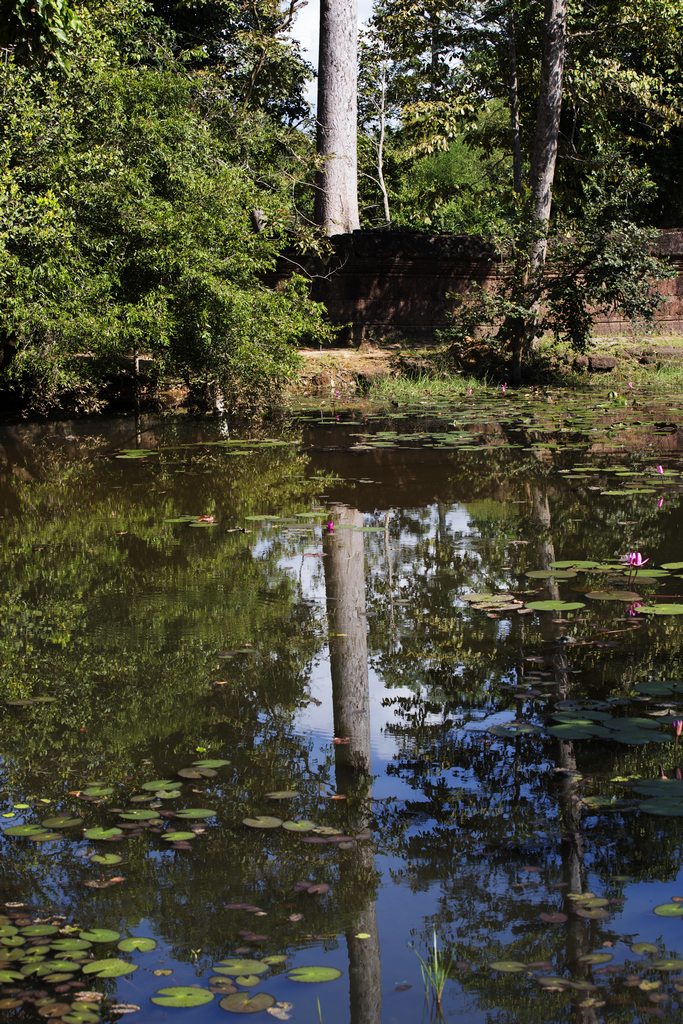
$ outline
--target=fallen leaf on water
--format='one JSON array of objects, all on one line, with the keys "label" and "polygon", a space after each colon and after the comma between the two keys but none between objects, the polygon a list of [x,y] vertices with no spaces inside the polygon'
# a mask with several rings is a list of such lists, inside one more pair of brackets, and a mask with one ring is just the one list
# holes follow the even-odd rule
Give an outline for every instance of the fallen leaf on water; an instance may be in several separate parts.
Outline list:
[{"label": "fallen leaf on water", "polygon": [[167,976],[172,974],[172,969],[158,969],[153,972],[155,976]]},{"label": "fallen leaf on water", "polygon": [[348,745],[350,742],[350,738],[348,737],[343,738],[337,737],[333,737],[333,745]]}]

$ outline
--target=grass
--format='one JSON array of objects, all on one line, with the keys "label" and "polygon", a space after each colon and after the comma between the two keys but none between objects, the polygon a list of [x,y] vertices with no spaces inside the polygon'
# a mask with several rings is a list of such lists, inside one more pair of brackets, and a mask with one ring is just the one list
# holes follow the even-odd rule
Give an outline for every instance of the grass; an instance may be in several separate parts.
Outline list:
[{"label": "grass", "polygon": [[425,374],[414,376],[383,377],[372,383],[364,397],[373,402],[396,402],[400,404],[414,404],[422,401],[438,399],[447,400],[483,393],[489,385],[484,381],[465,377],[455,374]]},{"label": "grass", "polygon": [[445,956],[443,952],[439,950],[436,932],[434,928],[432,946],[424,959],[417,951],[415,951],[419,961],[423,985],[426,999],[434,1003],[440,1012],[443,992],[452,966],[452,955]]}]

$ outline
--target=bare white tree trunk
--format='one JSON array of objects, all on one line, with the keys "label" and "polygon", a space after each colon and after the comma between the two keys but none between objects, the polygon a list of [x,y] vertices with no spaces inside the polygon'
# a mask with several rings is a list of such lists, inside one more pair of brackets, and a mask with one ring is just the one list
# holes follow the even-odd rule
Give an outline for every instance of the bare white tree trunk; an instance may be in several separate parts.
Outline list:
[{"label": "bare white tree trunk", "polygon": [[388,194],[384,177],[384,149],[386,130],[386,99],[387,89],[386,70],[382,68],[380,84],[379,129],[379,136],[377,146],[377,161],[378,179],[382,196],[385,221],[388,225],[391,221],[391,217]]},{"label": "bare white tree trunk", "polygon": [[320,28],[317,119],[317,152],[322,161],[317,182],[315,210],[316,221],[329,236],[359,229],[357,170],[357,0],[320,0]]}]

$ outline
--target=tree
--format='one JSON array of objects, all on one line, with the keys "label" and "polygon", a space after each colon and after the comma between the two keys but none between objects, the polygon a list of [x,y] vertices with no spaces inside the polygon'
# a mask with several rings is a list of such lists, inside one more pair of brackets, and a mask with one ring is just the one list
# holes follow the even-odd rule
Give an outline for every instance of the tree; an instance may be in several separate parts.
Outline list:
[{"label": "tree", "polygon": [[317,153],[321,162],[317,177],[315,208],[316,223],[329,235],[352,232],[360,226],[358,208],[357,135],[357,17],[356,0],[320,0],[320,36],[318,78],[317,124]]}]

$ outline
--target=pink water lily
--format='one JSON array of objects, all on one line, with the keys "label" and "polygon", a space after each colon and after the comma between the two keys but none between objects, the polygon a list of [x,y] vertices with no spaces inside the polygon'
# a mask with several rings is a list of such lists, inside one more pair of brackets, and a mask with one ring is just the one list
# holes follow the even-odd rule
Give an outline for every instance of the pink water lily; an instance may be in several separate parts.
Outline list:
[{"label": "pink water lily", "polygon": [[683,733],[683,720],[677,719],[672,722],[672,727],[674,731],[674,735],[676,744],[678,743],[679,739]]},{"label": "pink water lily", "polygon": [[639,611],[642,606],[643,602],[639,601],[630,604],[627,613],[629,617],[635,617],[638,615]]},{"label": "pink water lily", "polygon": [[502,394],[505,395],[507,391],[508,387],[507,383],[503,382],[500,387],[501,391]]},{"label": "pink water lily", "polygon": [[329,534],[334,532],[334,521],[332,520],[328,520],[326,524],[326,528]]},{"label": "pink water lily", "polygon": [[661,465],[657,465],[656,468],[656,472],[660,475],[664,475],[664,469]]},{"label": "pink water lily", "polygon": [[632,568],[640,568],[647,564],[650,560],[649,558],[643,559],[642,554],[637,551],[629,551],[625,557],[626,564]]},{"label": "pink water lily", "polygon": [[664,498],[660,497],[657,502],[657,509],[661,509],[663,507],[664,503]]}]

